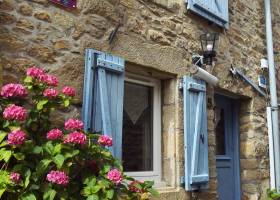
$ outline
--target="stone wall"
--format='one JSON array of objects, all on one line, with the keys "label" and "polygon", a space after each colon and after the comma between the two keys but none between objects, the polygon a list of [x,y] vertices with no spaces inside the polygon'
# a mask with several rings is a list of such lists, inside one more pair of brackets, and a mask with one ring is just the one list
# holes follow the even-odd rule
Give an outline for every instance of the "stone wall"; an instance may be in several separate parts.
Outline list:
[{"label": "stone wall", "polygon": [[272,8],[273,16],[272,14],[273,22],[273,29],[274,45],[275,61],[275,65],[277,73],[277,83],[278,95],[278,99],[280,96],[280,69],[279,71],[280,63],[280,26],[280,8],[278,4],[280,3],[275,0],[272,0]]},{"label": "stone wall", "polygon": [[[198,194],[186,193],[180,186],[180,178],[183,174],[183,143],[182,96],[177,89],[179,78],[183,75],[188,74],[191,55],[201,49],[198,36],[205,31],[217,31],[221,35],[218,52],[218,60],[213,72],[220,80],[217,88],[208,87],[208,114],[210,181],[210,188],[207,192],[199,193],[197,198],[208,200],[217,199],[217,189],[215,151],[214,110],[214,92],[218,89],[246,99],[241,101],[240,122],[240,140],[242,195],[242,200],[254,200],[265,199],[265,190],[269,185],[268,147],[265,112],[266,103],[264,98],[260,97],[246,84],[237,78],[233,78],[229,71],[231,64],[242,68],[247,75],[256,82],[259,71],[260,59],[266,55],[265,46],[263,0],[229,0],[230,26],[227,31],[216,27],[200,17],[186,11],[184,0],[78,0],[78,8],[73,10],[66,10],[45,0],[1,0],[0,5],[0,66],[4,66],[4,82],[17,81],[20,74],[30,65],[39,65],[59,76],[63,83],[76,87],[78,91],[78,99],[71,115],[78,116],[82,101],[82,95],[84,63],[84,53],[86,48],[93,48],[124,57],[128,64],[134,65],[137,70],[143,66],[148,70],[156,70],[163,81],[165,94],[163,108],[163,137],[173,141],[164,145],[164,159],[170,163],[164,162],[163,177],[168,184],[167,188],[161,189],[162,193],[161,199],[190,199]],[[109,35],[119,23],[121,24],[117,36],[111,45],[107,42]],[[157,77],[153,71],[151,75]],[[175,134],[170,134],[171,129]]]}]

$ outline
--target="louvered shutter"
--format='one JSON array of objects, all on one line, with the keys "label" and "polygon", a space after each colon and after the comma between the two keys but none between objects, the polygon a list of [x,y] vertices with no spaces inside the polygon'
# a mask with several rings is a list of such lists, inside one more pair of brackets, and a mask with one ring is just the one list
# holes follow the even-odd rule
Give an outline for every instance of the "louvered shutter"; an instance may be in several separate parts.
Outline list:
[{"label": "louvered shutter", "polygon": [[185,188],[187,191],[207,188],[208,183],[209,179],[208,158],[208,143],[207,122],[206,99],[206,86],[204,81],[185,76],[183,80],[184,82],[183,92],[184,94],[184,135],[185,157]]},{"label": "louvered shutter", "polygon": [[187,0],[187,8],[197,14],[215,23],[220,26],[227,28],[228,28],[229,24],[228,2],[228,0]]},{"label": "louvered shutter", "polygon": [[99,132],[110,136],[113,138],[114,144],[110,149],[117,158],[121,159],[122,137],[123,104],[124,92],[124,61],[122,58],[91,49],[86,49],[85,74],[84,83],[83,110],[82,114],[85,125],[85,130],[93,132]]}]

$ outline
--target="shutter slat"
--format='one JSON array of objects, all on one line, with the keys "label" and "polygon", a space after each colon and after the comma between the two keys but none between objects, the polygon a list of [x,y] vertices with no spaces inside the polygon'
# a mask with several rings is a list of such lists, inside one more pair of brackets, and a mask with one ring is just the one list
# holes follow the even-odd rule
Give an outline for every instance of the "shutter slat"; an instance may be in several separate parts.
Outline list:
[{"label": "shutter slat", "polygon": [[228,0],[186,0],[187,4],[187,8],[197,14],[215,23],[220,26],[227,28],[228,28],[229,24],[228,7]]},{"label": "shutter slat", "polygon": [[193,142],[194,140],[192,151],[192,161],[193,159],[192,166],[191,175],[194,176],[197,174],[198,167],[199,151],[199,143],[201,128],[202,115],[203,101],[203,93],[201,92],[199,92],[196,108],[195,119],[194,136]]},{"label": "shutter slat", "polygon": [[113,139],[113,145],[110,149],[113,155],[121,159],[122,151],[122,130],[124,87],[124,61],[122,58],[105,53],[89,49],[86,54],[92,58],[91,62],[86,61],[86,65],[84,87],[83,117],[86,122],[85,127],[93,132],[99,132],[111,136]]},{"label": "shutter slat", "polygon": [[184,135],[185,157],[185,190],[190,191],[200,189],[204,189],[208,187],[209,176],[208,173],[208,146],[207,123],[206,100],[206,85],[204,81],[185,76],[184,79],[184,85],[183,89],[184,97]]},{"label": "shutter slat", "polygon": [[110,114],[110,107],[107,90],[107,86],[106,73],[104,69],[100,68],[98,68],[98,73],[99,81],[98,81],[100,96],[100,100],[102,121],[102,125],[103,133],[112,137],[111,119]]},{"label": "shutter slat", "polygon": [[100,99],[98,95],[99,94],[100,94],[99,86],[98,81],[98,77],[97,75],[94,81],[94,106],[93,104],[94,110],[92,111],[94,118],[93,117],[92,122],[94,129],[92,131],[100,133],[102,132],[102,116],[100,115],[95,114],[97,113],[101,113],[101,104]]},{"label": "shutter slat", "polygon": [[84,80],[83,103],[83,111],[82,116],[84,123],[84,128],[86,131],[90,131],[91,127],[92,116],[92,112],[88,112],[92,110],[93,100],[93,82],[94,72],[92,69],[93,64],[94,60],[94,55],[92,51],[93,50],[88,49],[86,50],[85,63],[85,69]]}]

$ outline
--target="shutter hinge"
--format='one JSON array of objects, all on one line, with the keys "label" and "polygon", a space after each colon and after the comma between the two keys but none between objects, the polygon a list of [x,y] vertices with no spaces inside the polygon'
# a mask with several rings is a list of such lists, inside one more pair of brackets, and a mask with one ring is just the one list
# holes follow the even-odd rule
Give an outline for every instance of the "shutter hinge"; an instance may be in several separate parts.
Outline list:
[{"label": "shutter hinge", "polygon": [[124,71],[124,66],[117,63],[112,62],[110,61],[104,60],[100,58],[98,58],[97,61],[97,65],[98,67],[102,67],[109,70],[121,73]]},{"label": "shutter hinge", "polygon": [[188,90],[195,91],[200,91],[205,92],[206,91],[206,87],[203,85],[195,83],[189,83],[188,86]]},{"label": "shutter hinge", "polygon": [[183,90],[184,86],[184,80],[181,78],[179,81],[178,89],[181,91]]},{"label": "shutter hinge", "polygon": [[180,183],[181,187],[184,187],[185,185],[185,176],[181,176],[180,179]]}]

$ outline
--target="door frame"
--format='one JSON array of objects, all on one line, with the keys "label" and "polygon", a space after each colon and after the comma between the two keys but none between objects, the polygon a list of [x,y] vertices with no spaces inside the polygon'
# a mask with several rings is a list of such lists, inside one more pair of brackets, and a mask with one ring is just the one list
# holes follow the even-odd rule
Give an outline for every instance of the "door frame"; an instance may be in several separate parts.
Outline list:
[{"label": "door frame", "polygon": [[241,177],[240,158],[240,143],[239,124],[239,109],[240,107],[239,98],[231,96],[232,95],[226,95],[222,93],[216,92],[214,95],[214,100],[216,96],[219,96],[228,99],[230,102],[232,110],[232,117],[231,115],[232,123],[232,128],[233,134],[232,132],[233,152],[233,173],[235,178],[234,179],[234,190],[235,196],[236,200],[241,200],[242,195],[241,192],[241,180],[240,175]]}]

